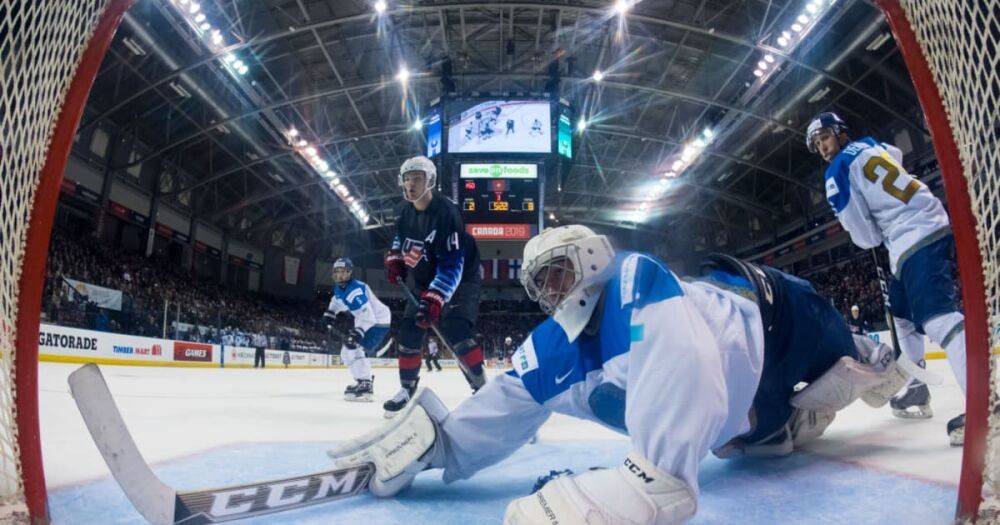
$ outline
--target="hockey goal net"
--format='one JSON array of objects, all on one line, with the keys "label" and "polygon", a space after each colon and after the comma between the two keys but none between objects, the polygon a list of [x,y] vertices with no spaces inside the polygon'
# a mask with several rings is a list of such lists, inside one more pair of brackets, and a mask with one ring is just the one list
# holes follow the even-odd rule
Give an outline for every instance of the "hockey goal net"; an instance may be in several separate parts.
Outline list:
[{"label": "hockey goal net", "polygon": [[0,0],[0,522],[48,522],[38,423],[37,348],[42,287],[52,221],[64,169],[86,98],[111,38],[131,0]]},{"label": "hockey goal net", "polygon": [[958,518],[992,524],[1000,520],[1000,361],[996,355],[1000,344],[1000,127],[1000,7],[995,0],[876,0],[886,15],[914,83],[931,133],[945,185],[948,205],[955,235],[966,325],[967,349],[967,391],[965,443],[958,504]]}]

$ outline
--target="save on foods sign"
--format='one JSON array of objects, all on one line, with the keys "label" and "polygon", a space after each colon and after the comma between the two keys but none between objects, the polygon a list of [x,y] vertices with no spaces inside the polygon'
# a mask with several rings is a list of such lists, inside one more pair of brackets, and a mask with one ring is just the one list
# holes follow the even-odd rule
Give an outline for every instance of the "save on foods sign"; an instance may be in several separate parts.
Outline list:
[{"label": "save on foods sign", "polygon": [[460,168],[460,178],[504,178],[537,179],[537,164],[516,164],[494,163],[492,164],[462,164]]}]

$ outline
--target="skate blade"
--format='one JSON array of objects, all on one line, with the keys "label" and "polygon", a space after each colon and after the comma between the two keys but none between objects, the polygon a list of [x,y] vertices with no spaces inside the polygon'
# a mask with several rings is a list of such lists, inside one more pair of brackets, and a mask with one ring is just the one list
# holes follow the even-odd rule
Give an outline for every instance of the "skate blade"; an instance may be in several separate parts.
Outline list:
[{"label": "skate blade", "polygon": [[398,415],[399,411],[384,411],[383,415],[385,419],[392,419],[396,417]]},{"label": "skate blade", "polygon": [[906,409],[893,409],[893,415],[898,418],[905,419],[928,419],[933,417],[933,410],[928,406],[918,406],[916,407],[909,407]]},{"label": "skate blade", "polygon": [[361,396],[359,397],[345,397],[345,401],[350,402],[373,402],[373,398],[370,396]]}]

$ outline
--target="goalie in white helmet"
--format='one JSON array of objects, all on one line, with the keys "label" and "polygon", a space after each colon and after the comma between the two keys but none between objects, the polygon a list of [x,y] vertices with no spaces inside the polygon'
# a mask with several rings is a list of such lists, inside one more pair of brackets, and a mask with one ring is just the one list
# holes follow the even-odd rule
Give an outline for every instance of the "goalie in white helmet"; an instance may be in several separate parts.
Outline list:
[{"label": "goalie in white helmet", "polygon": [[[442,467],[445,482],[463,479],[505,458],[528,441],[554,411],[589,420],[630,436],[631,451],[618,468],[554,477],[537,494],[517,499],[506,508],[505,524],[593,523],[676,524],[696,514],[699,462],[710,450],[723,457],[742,455],[781,455],[822,434],[836,412],[861,395],[871,404],[885,404],[904,381],[887,347],[861,337],[856,344],[839,313],[806,282],[766,267],[759,267],[725,256],[710,257],[697,280],[682,282],[656,256],[640,253],[615,253],[608,239],[580,225],[546,230],[525,247],[522,285],[551,317],[536,328],[513,356],[513,370],[494,378],[450,413],[428,389],[422,389],[393,428],[377,430],[331,453],[340,466],[369,461],[377,467],[371,487],[374,494],[387,497],[406,487],[422,469]],[[805,381],[810,385],[795,395],[794,386]]]}]

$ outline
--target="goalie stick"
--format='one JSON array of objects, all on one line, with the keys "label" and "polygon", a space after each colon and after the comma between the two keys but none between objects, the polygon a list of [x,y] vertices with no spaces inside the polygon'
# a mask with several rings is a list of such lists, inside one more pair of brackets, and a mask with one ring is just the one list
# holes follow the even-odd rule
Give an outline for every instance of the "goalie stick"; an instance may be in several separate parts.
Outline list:
[{"label": "goalie stick", "polygon": [[298,508],[354,496],[366,492],[375,470],[374,465],[367,463],[343,469],[323,471],[280,479],[261,481],[216,488],[187,491],[178,491],[160,480],[142,457],[122,418],[99,367],[92,363],[83,366],[68,376],[70,389],[88,429],[112,474],[135,509],[149,522],[158,525],[199,525],[239,519]]},{"label": "goalie stick", "polygon": [[894,317],[891,311],[888,283],[876,248],[872,248],[871,251],[883,300],[883,308],[886,321],[890,332],[891,344],[897,362],[903,371],[925,384],[934,386],[942,384],[942,379],[937,375],[924,369],[911,361],[909,357],[902,352],[897,333]]}]

